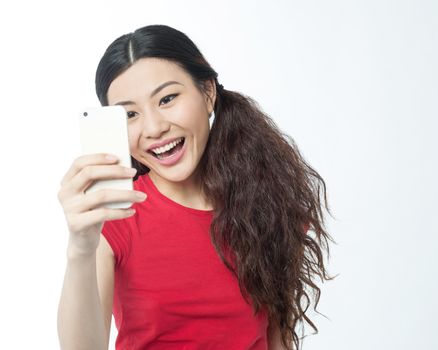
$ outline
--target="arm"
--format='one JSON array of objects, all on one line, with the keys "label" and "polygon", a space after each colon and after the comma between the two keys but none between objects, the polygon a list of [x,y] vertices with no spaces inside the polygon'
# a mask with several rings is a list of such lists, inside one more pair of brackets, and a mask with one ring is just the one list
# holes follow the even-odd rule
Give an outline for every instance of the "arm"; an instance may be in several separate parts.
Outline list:
[{"label": "arm", "polygon": [[103,313],[99,298],[96,271],[96,254],[89,256],[74,256],[68,254],[68,260],[61,297],[58,308],[58,317],[57,321],[58,333],[61,349],[65,350],[72,349],[76,349],[87,350],[85,349],[101,350],[108,349],[108,338],[106,333]]}]

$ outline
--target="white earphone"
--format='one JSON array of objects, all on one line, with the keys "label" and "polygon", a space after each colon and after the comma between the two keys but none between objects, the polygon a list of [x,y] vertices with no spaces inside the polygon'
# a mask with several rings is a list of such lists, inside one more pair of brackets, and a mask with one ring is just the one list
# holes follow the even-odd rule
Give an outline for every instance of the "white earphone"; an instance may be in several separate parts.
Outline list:
[{"label": "white earphone", "polygon": [[215,114],[213,110],[209,117],[209,121],[210,129],[211,131],[212,126],[215,116]]}]

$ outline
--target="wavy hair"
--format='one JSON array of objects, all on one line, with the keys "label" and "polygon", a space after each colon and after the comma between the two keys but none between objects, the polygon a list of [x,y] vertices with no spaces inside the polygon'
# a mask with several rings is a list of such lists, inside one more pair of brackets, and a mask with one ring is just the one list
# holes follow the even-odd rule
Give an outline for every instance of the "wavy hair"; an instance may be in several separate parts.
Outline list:
[{"label": "wavy hair", "polygon": [[[215,80],[217,94],[214,106],[215,117],[206,147],[199,164],[202,189],[213,205],[214,213],[210,229],[211,240],[222,261],[238,280],[241,294],[252,307],[255,315],[263,308],[268,311],[270,329],[275,325],[280,331],[283,344],[289,349],[299,348],[300,340],[295,330],[299,321],[306,320],[317,333],[318,329],[305,313],[310,305],[310,299],[305,287],[316,291],[315,312],[320,298],[320,290],[314,280],[317,275],[323,281],[335,278],[327,276],[322,254],[325,249],[329,255],[328,239],[333,240],[325,230],[322,204],[331,215],[327,202],[325,181],[304,159],[292,138],[280,130],[273,121],[252,98],[241,93],[224,89],[218,81],[216,71],[212,68],[194,43],[184,33],[169,26],[156,24],[143,27],[117,38],[106,50],[98,65],[95,80],[97,96],[102,106],[108,106],[107,91],[112,81],[141,58],[150,57],[166,59],[177,64],[188,73],[201,93],[208,93],[207,80]],[[132,165],[138,170],[134,180],[151,170],[131,156]],[[302,299],[308,302],[302,306]],[[323,202],[320,194],[322,188]]]}]

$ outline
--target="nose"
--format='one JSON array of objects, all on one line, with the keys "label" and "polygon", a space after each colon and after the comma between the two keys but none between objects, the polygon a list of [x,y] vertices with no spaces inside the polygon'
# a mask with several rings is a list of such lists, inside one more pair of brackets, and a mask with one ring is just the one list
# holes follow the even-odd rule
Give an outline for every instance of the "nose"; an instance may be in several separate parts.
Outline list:
[{"label": "nose", "polygon": [[161,134],[165,133],[169,128],[170,124],[162,114],[158,111],[151,111],[143,113],[142,130],[142,134],[144,137],[155,138],[159,138]]}]

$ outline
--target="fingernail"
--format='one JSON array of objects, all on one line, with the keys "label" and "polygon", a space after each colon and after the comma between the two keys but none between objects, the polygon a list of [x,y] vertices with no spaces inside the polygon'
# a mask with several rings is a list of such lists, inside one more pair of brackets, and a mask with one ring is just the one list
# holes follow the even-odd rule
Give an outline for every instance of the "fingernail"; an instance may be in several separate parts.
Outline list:
[{"label": "fingernail", "polygon": [[145,199],[146,198],[146,194],[144,193],[138,193],[137,191],[136,196],[140,199]]},{"label": "fingernail", "polygon": [[117,160],[117,157],[116,157],[112,155],[109,154],[105,156],[106,159],[110,161],[114,161]]},{"label": "fingernail", "polygon": [[138,169],[132,168],[125,168],[125,170],[129,175],[133,175],[136,174],[137,170]]}]

